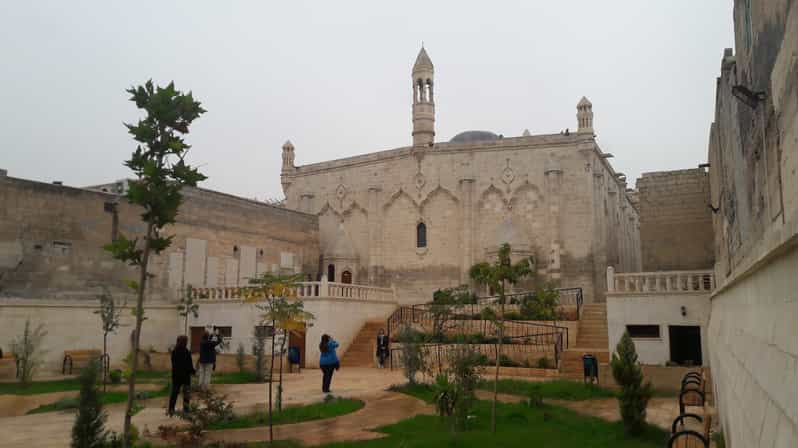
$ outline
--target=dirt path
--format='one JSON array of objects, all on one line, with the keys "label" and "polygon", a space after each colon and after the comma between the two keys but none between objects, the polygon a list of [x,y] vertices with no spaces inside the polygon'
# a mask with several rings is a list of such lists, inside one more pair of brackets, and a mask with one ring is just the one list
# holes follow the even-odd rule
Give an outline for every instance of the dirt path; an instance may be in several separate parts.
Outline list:
[{"label": "dirt path", "polygon": [[[395,423],[415,415],[434,413],[434,407],[408,395],[386,391],[359,398],[365,402],[365,407],[356,412],[335,418],[301,423],[275,426],[274,431],[275,440],[293,439],[309,446],[335,442],[368,440],[385,437],[385,434],[371,431],[375,428]],[[212,431],[208,433],[208,441],[221,441],[235,443],[254,442],[268,440],[268,427]]]}]

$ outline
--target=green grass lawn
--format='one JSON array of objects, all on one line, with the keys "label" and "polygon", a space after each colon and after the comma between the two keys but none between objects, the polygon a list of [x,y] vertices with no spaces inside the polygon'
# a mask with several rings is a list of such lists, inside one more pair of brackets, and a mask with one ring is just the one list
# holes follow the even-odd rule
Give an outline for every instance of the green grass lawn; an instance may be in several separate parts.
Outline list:
[{"label": "green grass lawn", "polygon": [[[561,380],[557,380],[541,382],[535,382],[519,380],[500,379],[498,383],[498,389],[499,393],[523,396],[528,397],[533,394],[545,399],[555,399],[579,401],[600,398],[606,398],[617,397],[617,392],[597,386],[575,381]],[[478,387],[483,390],[493,391],[494,381],[482,381]]]},{"label": "green grass lawn", "polygon": [[[59,400],[55,402],[40,406],[27,412],[27,414],[34,414],[75,409],[78,407],[78,397],[67,397]],[[100,393],[100,400],[103,405],[107,405],[126,402],[127,400],[127,392],[108,392],[104,393]],[[169,395],[169,384],[160,389],[153,391],[146,391],[136,392],[141,400],[161,397]]]},{"label": "green grass lawn", "polygon": [[[336,398],[331,400],[308,405],[284,408],[282,412],[273,414],[273,423],[276,425],[293,423],[330,418],[351,413],[363,408],[364,404],[362,401],[342,398]],[[212,425],[209,429],[233,429],[255,427],[268,425],[268,412],[258,412],[258,413],[242,416],[235,417],[233,420]]]},{"label": "green grass lawn", "polygon": [[[490,433],[491,402],[487,401],[478,401],[474,408],[466,430],[453,437],[449,424],[437,416],[417,416],[380,429],[388,437],[369,441],[336,443],[322,446],[326,448],[432,448],[443,447],[478,448],[493,447],[506,448],[525,447],[566,448],[660,448],[666,444],[668,433],[650,425],[643,434],[637,437],[625,436],[621,422],[610,423],[597,418],[583,416],[564,408],[553,406],[530,407],[526,405],[499,403],[497,407],[497,434]],[[299,448],[303,445],[290,441],[281,441],[273,446],[281,448]],[[248,444],[247,448],[264,448],[270,446],[266,443]]]}]

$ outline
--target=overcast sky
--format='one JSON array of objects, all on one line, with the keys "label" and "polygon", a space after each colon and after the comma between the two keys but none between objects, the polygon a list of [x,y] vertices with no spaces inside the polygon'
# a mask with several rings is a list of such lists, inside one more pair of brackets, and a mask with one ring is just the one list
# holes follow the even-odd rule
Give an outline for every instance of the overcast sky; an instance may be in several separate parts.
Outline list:
[{"label": "overcast sky", "polygon": [[135,148],[122,123],[135,121],[139,114],[123,89],[151,78],[161,84],[174,80],[179,89],[192,90],[208,111],[192,127],[190,159],[210,177],[202,186],[251,198],[282,197],[279,175],[282,143],[289,138],[296,146],[296,164],[306,164],[411,144],[411,68],[423,40],[436,69],[436,140],[445,141],[462,130],[479,129],[517,137],[527,127],[534,135],[576,128],[575,105],[583,94],[593,102],[595,128],[601,148],[616,155],[611,164],[633,180],[642,172],[695,167],[706,160],[708,129],[713,116],[715,89],[723,48],[733,46],[732,0],[524,1],[244,1],[7,1],[0,4],[0,164],[11,176],[83,186],[130,176],[122,163]]}]

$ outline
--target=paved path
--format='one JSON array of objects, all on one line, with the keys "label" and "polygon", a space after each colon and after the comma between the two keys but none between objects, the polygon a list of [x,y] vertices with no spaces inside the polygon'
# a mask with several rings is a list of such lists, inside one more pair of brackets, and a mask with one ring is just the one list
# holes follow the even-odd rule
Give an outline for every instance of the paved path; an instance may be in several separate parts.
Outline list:
[{"label": "paved path", "polygon": [[[71,430],[75,417],[75,412],[66,411],[42,414],[0,418],[0,448],[69,448]],[[348,368],[337,371],[333,379],[332,388],[334,395],[350,398],[366,397],[386,389],[391,385],[402,383],[403,379],[399,371],[380,370],[371,368]],[[321,392],[321,371],[314,369],[308,369],[299,374],[286,375],[284,379],[284,404],[287,406],[313,403],[322,400],[324,396]],[[242,385],[221,385],[214,388],[229,396],[237,413],[249,413],[258,408],[263,410],[268,386],[262,384],[246,384]],[[176,422],[165,416],[166,398],[146,400],[144,409],[134,417],[133,421],[140,431],[148,430],[156,434],[158,425]],[[107,428],[113,431],[121,432],[125,405],[109,405]]]}]

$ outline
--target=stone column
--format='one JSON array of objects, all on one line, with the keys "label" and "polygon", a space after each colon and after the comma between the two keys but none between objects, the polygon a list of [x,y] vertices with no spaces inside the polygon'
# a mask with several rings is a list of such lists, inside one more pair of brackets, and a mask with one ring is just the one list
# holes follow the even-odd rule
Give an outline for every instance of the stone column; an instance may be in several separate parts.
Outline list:
[{"label": "stone column", "polygon": [[467,176],[460,179],[461,197],[461,208],[463,220],[463,224],[461,236],[461,257],[462,261],[461,276],[461,283],[465,284],[469,283],[469,271],[474,262],[474,244],[473,240],[474,212],[473,192],[474,188],[474,181],[473,176]]},{"label": "stone column", "polygon": [[381,281],[383,268],[382,257],[382,209],[380,201],[380,197],[381,187],[374,185],[368,186],[368,201],[367,205],[368,209],[369,249],[368,266],[368,284],[372,285],[377,284]]},{"label": "stone column", "polygon": [[562,170],[559,164],[554,159],[549,159],[546,163],[544,169],[545,182],[547,195],[546,200],[549,212],[549,223],[548,227],[551,234],[548,258],[546,261],[547,270],[552,280],[559,280],[561,276],[560,269],[561,271],[560,257],[562,246],[562,226],[561,219],[562,197],[561,193],[562,175]]}]

